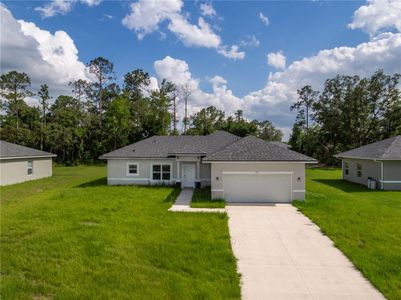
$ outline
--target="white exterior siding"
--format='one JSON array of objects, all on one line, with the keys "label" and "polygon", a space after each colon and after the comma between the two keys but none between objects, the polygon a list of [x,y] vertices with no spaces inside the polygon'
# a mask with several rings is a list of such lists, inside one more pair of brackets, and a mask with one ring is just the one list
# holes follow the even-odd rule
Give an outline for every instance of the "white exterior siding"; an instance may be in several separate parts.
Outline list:
[{"label": "white exterior siding", "polygon": [[[373,160],[359,159],[349,159],[343,158],[343,179],[349,181],[367,186],[368,182],[369,176],[378,182],[381,180],[381,162],[377,162]],[[361,171],[361,177],[357,177],[357,164],[360,164],[362,168]],[[345,173],[345,162],[349,162],[349,169],[348,174]]]},{"label": "white exterior siding", "polygon": [[[266,162],[255,163],[235,162],[230,162],[228,163],[211,163],[211,182],[212,198],[215,199],[224,198],[224,172],[260,172],[290,172],[291,174],[292,196],[292,200],[304,200],[305,194],[305,163],[284,163]],[[249,187],[244,181],[242,186],[245,191]]]},{"label": "white exterior siding", "polygon": [[[42,178],[52,176],[52,158],[35,158],[29,159],[23,158],[25,159],[20,159],[0,160],[0,186],[8,185]],[[33,161],[33,167],[32,174],[28,175],[27,171],[28,165],[28,161]]]},{"label": "white exterior siding", "polygon": [[[171,182],[164,182],[167,184],[171,184],[175,181],[177,172],[175,159],[146,160],[142,159],[107,159],[107,177],[109,185],[125,185],[129,184],[144,185],[148,185],[160,183],[157,181],[153,181],[151,171],[152,165],[157,164],[171,164]],[[129,163],[138,164],[138,175],[128,175],[126,170]]]}]

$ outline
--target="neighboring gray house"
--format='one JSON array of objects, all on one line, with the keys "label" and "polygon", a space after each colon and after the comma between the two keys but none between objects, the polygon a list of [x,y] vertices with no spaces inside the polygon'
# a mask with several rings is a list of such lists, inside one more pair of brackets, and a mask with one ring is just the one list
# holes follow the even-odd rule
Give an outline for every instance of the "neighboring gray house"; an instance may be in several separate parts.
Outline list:
[{"label": "neighboring gray house", "polygon": [[0,141],[0,186],[7,185],[45,177],[52,176],[52,158],[56,156],[56,155],[43,151],[7,142],[4,141]]},{"label": "neighboring gray house", "polygon": [[401,190],[401,136],[397,136],[374,143],[370,144],[335,155],[334,156],[342,160],[343,179],[368,186],[368,178],[374,179],[378,184],[378,188],[386,190]]},{"label": "neighboring gray house", "polygon": [[161,184],[179,184],[182,188],[211,185],[212,199],[224,198],[227,202],[289,202],[295,199],[304,199],[305,189],[305,163],[316,163],[314,159],[288,149],[252,136],[241,138],[223,131],[218,131],[206,136],[154,136],[106,154],[99,158],[107,160],[107,179],[109,185],[134,184],[146,185]]}]

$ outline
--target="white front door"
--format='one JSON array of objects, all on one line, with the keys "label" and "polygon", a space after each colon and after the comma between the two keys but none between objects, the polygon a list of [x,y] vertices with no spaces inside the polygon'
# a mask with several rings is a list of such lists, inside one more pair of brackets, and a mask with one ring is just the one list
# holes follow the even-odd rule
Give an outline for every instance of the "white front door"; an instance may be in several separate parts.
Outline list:
[{"label": "white front door", "polygon": [[193,164],[183,164],[182,167],[182,186],[183,188],[188,187],[194,188],[195,186],[195,165]]}]

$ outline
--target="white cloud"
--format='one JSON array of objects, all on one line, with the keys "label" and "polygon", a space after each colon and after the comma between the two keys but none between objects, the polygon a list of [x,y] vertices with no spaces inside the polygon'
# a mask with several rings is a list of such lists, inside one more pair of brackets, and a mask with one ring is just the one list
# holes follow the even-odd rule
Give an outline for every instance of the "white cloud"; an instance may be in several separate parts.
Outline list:
[{"label": "white cloud", "polygon": [[277,69],[285,69],[286,63],[286,58],[282,51],[279,51],[275,53],[271,53],[267,54],[267,61],[268,65],[272,66]]},{"label": "white cloud", "polygon": [[201,13],[204,16],[210,16],[208,17],[216,16],[216,12],[212,5],[212,4],[203,3],[200,5]]},{"label": "white cloud", "polygon": [[52,17],[59,14],[64,15],[71,11],[74,4],[78,2],[80,2],[89,6],[93,6],[97,5],[102,1],[100,0],[53,0],[49,3],[45,4],[45,5],[40,7],[36,7],[35,10],[40,12],[41,16],[44,18]]},{"label": "white cloud", "polygon": [[[207,106],[213,105],[223,110],[229,114],[233,114],[235,110],[240,109],[240,99],[234,95],[232,91],[227,88],[227,82],[222,76],[216,76],[209,80],[212,85],[212,93],[207,93],[201,90],[199,86],[199,80],[193,77],[186,62],[182,60],[173,58],[167,55],[165,58],[154,62],[154,68],[159,80],[166,79],[174,83],[178,86],[182,86],[186,83],[190,85],[192,92],[189,103],[189,112],[192,114]],[[183,113],[183,105],[182,101],[179,101],[178,110],[178,114],[182,119]]]},{"label": "white cloud", "polygon": [[395,29],[399,32],[401,32],[401,0],[368,0],[366,5],[362,6],[354,12],[352,24],[351,22],[348,26],[352,29],[362,29],[369,33],[372,36],[378,33],[382,30],[390,29]]},{"label": "white cloud", "polygon": [[243,47],[258,47],[260,45],[260,41],[253,35],[247,35],[246,38],[240,41],[240,45]]},{"label": "white cloud", "polygon": [[[185,61],[173,58],[168,56],[154,63],[155,70],[159,79],[165,78],[179,85],[190,81],[193,91],[190,101],[190,112],[193,113],[204,107],[213,105],[226,111],[228,115],[233,114],[238,109],[243,109],[245,117],[249,119],[268,120],[272,121],[274,125],[282,130],[288,139],[294,119],[294,112],[290,112],[290,107],[297,99],[297,90],[306,84],[311,85],[315,89],[322,89],[325,79],[334,77],[338,74],[350,75],[371,76],[377,69],[382,68],[387,74],[392,74],[401,70],[401,34],[385,33],[365,43],[352,47],[339,47],[320,51],[315,55],[294,62],[281,71],[269,74],[266,84],[262,89],[251,92],[243,97],[236,96],[228,87],[228,82],[222,76],[215,76],[209,80],[212,86],[212,92],[205,92],[200,88],[198,79],[193,78],[188,65]],[[182,103],[180,110],[182,118]]]},{"label": "white cloud", "polygon": [[234,59],[235,60],[239,59],[240,60],[245,58],[245,52],[243,51],[239,51],[239,47],[236,45],[232,45],[231,47],[225,46],[221,47],[217,52],[228,58]]},{"label": "white cloud", "polygon": [[205,22],[203,18],[198,18],[198,25],[193,25],[189,23],[187,19],[180,15],[175,15],[168,26],[169,30],[175,33],[178,37],[185,45],[190,46],[196,46],[210,48],[217,48],[221,42],[220,37],[213,32],[208,23]]},{"label": "white cloud", "polygon": [[259,12],[259,18],[261,21],[265,26],[269,26],[270,22],[267,16],[266,16],[261,12]]},{"label": "white cloud", "polygon": [[70,90],[68,87],[68,82],[80,78],[90,80],[90,77],[84,64],[78,59],[78,51],[71,37],[65,31],[57,31],[53,34],[45,30],[40,29],[33,23],[26,22],[21,20],[16,20],[5,6],[0,5],[1,23],[1,33],[0,37],[1,51],[0,61],[3,73],[13,70],[27,73],[30,77],[32,82],[33,88],[38,88],[39,84],[47,83],[54,93],[65,93]]},{"label": "white cloud", "polygon": [[151,33],[158,29],[158,25],[162,22],[170,19],[180,12],[183,5],[183,1],[179,0],[164,1],[158,0],[141,0],[130,5],[131,13],[122,20],[122,24],[128,28],[135,31],[139,39],[141,39],[146,35]]},{"label": "white cloud", "polygon": [[368,42],[360,44],[355,47],[337,47],[332,49],[322,50],[314,56],[308,57],[294,62],[282,71],[270,74],[266,85],[263,89],[250,93],[243,98],[243,108],[246,115],[251,118],[264,119],[268,119],[272,121],[277,125],[284,128],[291,128],[295,116],[289,110],[290,105],[297,99],[296,90],[307,84],[312,86],[315,89],[322,89],[325,79],[334,77],[338,74],[343,75],[350,75],[371,76],[379,67],[389,74],[401,71],[401,34],[385,33],[375,38]]},{"label": "white cloud", "polygon": [[[238,51],[238,46],[234,45],[229,49],[222,45],[220,36],[214,32],[210,25],[202,17],[198,18],[197,24],[191,24],[188,15],[182,12],[183,3],[182,0],[173,0],[169,1],[159,0],[139,0],[130,6],[131,12],[122,21],[123,25],[136,32],[138,39],[143,39],[146,35],[158,30],[160,23],[167,22],[167,28],[173,33],[187,46],[211,48],[216,50],[226,57],[234,59],[240,59],[244,57],[245,53]],[[209,11],[210,14],[210,6]]]}]

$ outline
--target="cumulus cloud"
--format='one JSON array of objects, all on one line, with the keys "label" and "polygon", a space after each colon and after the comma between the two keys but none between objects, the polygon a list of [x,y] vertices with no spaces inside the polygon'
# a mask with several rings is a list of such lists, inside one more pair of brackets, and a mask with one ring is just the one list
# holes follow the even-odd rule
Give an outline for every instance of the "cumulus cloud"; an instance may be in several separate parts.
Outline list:
[{"label": "cumulus cloud", "polygon": [[357,10],[355,12],[353,16],[353,21],[348,26],[352,29],[362,29],[367,32],[372,36],[384,30],[389,29],[395,29],[399,32],[401,32],[401,0],[368,0],[366,5],[362,6]]},{"label": "cumulus cloud", "polygon": [[[227,88],[227,82],[222,76],[215,76],[209,80],[213,89],[211,93],[204,92],[199,86],[199,79],[193,77],[189,69],[189,65],[183,60],[173,58],[167,55],[164,59],[155,61],[154,64],[154,69],[159,80],[166,79],[174,83],[179,87],[185,84],[189,85],[191,89],[191,96],[188,106],[190,114],[192,114],[207,106],[213,105],[223,110],[229,114],[233,114],[235,110],[240,109],[240,105],[241,101],[240,98],[236,97],[231,90]],[[178,115],[182,118],[184,109],[182,101],[179,101],[177,109],[178,109]]]},{"label": "cumulus cloud", "polygon": [[239,47],[236,45],[232,45],[231,47],[225,46],[219,48],[218,52],[224,56],[235,60],[240,59],[244,59],[245,57],[245,52],[243,51],[239,51]]},{"label": "cumulus cloud", "polygon": [[71,11],[74,4],[78,2],[80,2],[89,6],[93,6],[97,5],[102,1],[100,0],[52,0],[51,2],[44,5],[45,6],[37,7],[34,9],[39,12],[40,12],[41,16],[44,18],[52,17],[56,15],[64,15]]},{"label": "cumulus cloud", "polygon": [[0,5],[1,34],[0,37],[1,50],[2,54],[0,57],[1,68],[3,73],[13,70],[27,73],[30,77],[34,88],[37,88],[40,84],[47,83],[54,93],[65,93],[68,89],[68,82],[80,78],[90,80],[90,77],[84,64],[78,59],[78,51],[71,37],[65,31],[57,31],[53,34],[48,31],[39,28],[34,23],[26,22],[22,20],[16,20],[5,6]]},{"label": "cumulus cloud", "polygon": [[[185,46],[202,47],[216,49],[218,52],[226,57],[234,59],[241,59],[245,57],[245,53],[238,50],[238,46],[234,45],[230,47],[222,45],[220,36],[214,32],[210,25],[202,17],[198,18],[197,24],[192,24],[189,19],[188,15],[182,12],[183,3],[182,0],[172,0],[168,1],[160,0],[140,0],[130,5],[131,12],[122,20],[123,25],[136,32],[138,39],[142,39],[147,35],[159,29],[161,23],[166,22],[169,30],[176,35],[178,39],[182,41]],[[204,15],[210,14],[213,7],[206,4],[202,11]]]},{"label": "cumulus cloud", "polygon": [[130,7],[131,11],[129,15],[125,16],[123,20],[122,19],[122,24],[128,28],[135,31],[139,39],[141,39],[146,35],[151,33],[158,29],[158,25],[162,22],[168,20],[172,18],[180,12],[183,5],[181,0],[162,1],[156,0],[141,0],[131,4]]},{"label": "cumulus cloud", "polygon": [[377,69],[382,68],[387,73],[392,74],[401,70],[401,34],[386,33],[380,35],[372,40],[353,47],[337,47],[332,49],[322,50],[315,55],[294,62],[282,71],[271,73],[264,88],[260,90],[250,93],[243,98],[243,106],[244,111],[248,117],[260,119],[269,119],[282,128],[291,128],[293,121],[293,115],[289,110],[290,105],[297,99],[296,90],[305,85],[311,85],[315,89],[322,89],[325,79],[333,77],[338,74],[368,76],[372,75]]},{"label": "cumulus cloud", "polygon": [[205,22],[203,18],[198,18],[198,25],[194,25],[189,23],[187,19],[180,15],[175,15],[168,26],[169,30],[175,33],[182,42],[187,46],[196,46],[210,48],[217,48],[221,42],[220,37],[213,32],[208,23]]},{"label": "cumulus cloud", "polygon": [[208,17],[216,16],[216,12],[212,5],[212,4],[203,3],[200,5],[201,13],[204,16],[210,16]]},{"label": "cumulus cloud", "polygon": [[269,26],[270,22],[267,16],[266,16],[261,12],[259,12],[259,18],[261,21],[265,26]]},{"label": "cumulus cloud", "polygon": [[213,105],[225,111],[230,115],[238,109],[242,109],[247,119],[269,120],[286,134],[284,138],[288,138],[294,119],[294,113],[290,111],[290,107],[297,99],[297,90],[306,84],[311,85],[315,89],[322,89],[325,79],[333,77],[338,74],[368,76],[372,75],[379,67],[389,74],[401,71],[401,34],[384,33],[369,41],[353,47],[339,47],[323,50],[312,56],[293,62],[282,70],[269,74],[266,84],[262,89],[251,92],[243,97],[238,97],[229,89],[227,79],[217,75],[209,80],[213,91],[208,93],[202,90],[197,79],[192,76],[189,66],[185,61],[168,56],[154,63],[154,67],[158,78],[165,78],[179,85],[189,82],[193,91],[191,97],[190,112],[193,113],[206,106]]},{"label": "cumulus cloud", "polygon": [[282,51],[279,51],[275,53],[271,53],[267,54],[267,64],[277,69],[285,69],[286,63],[286,58]]}]

